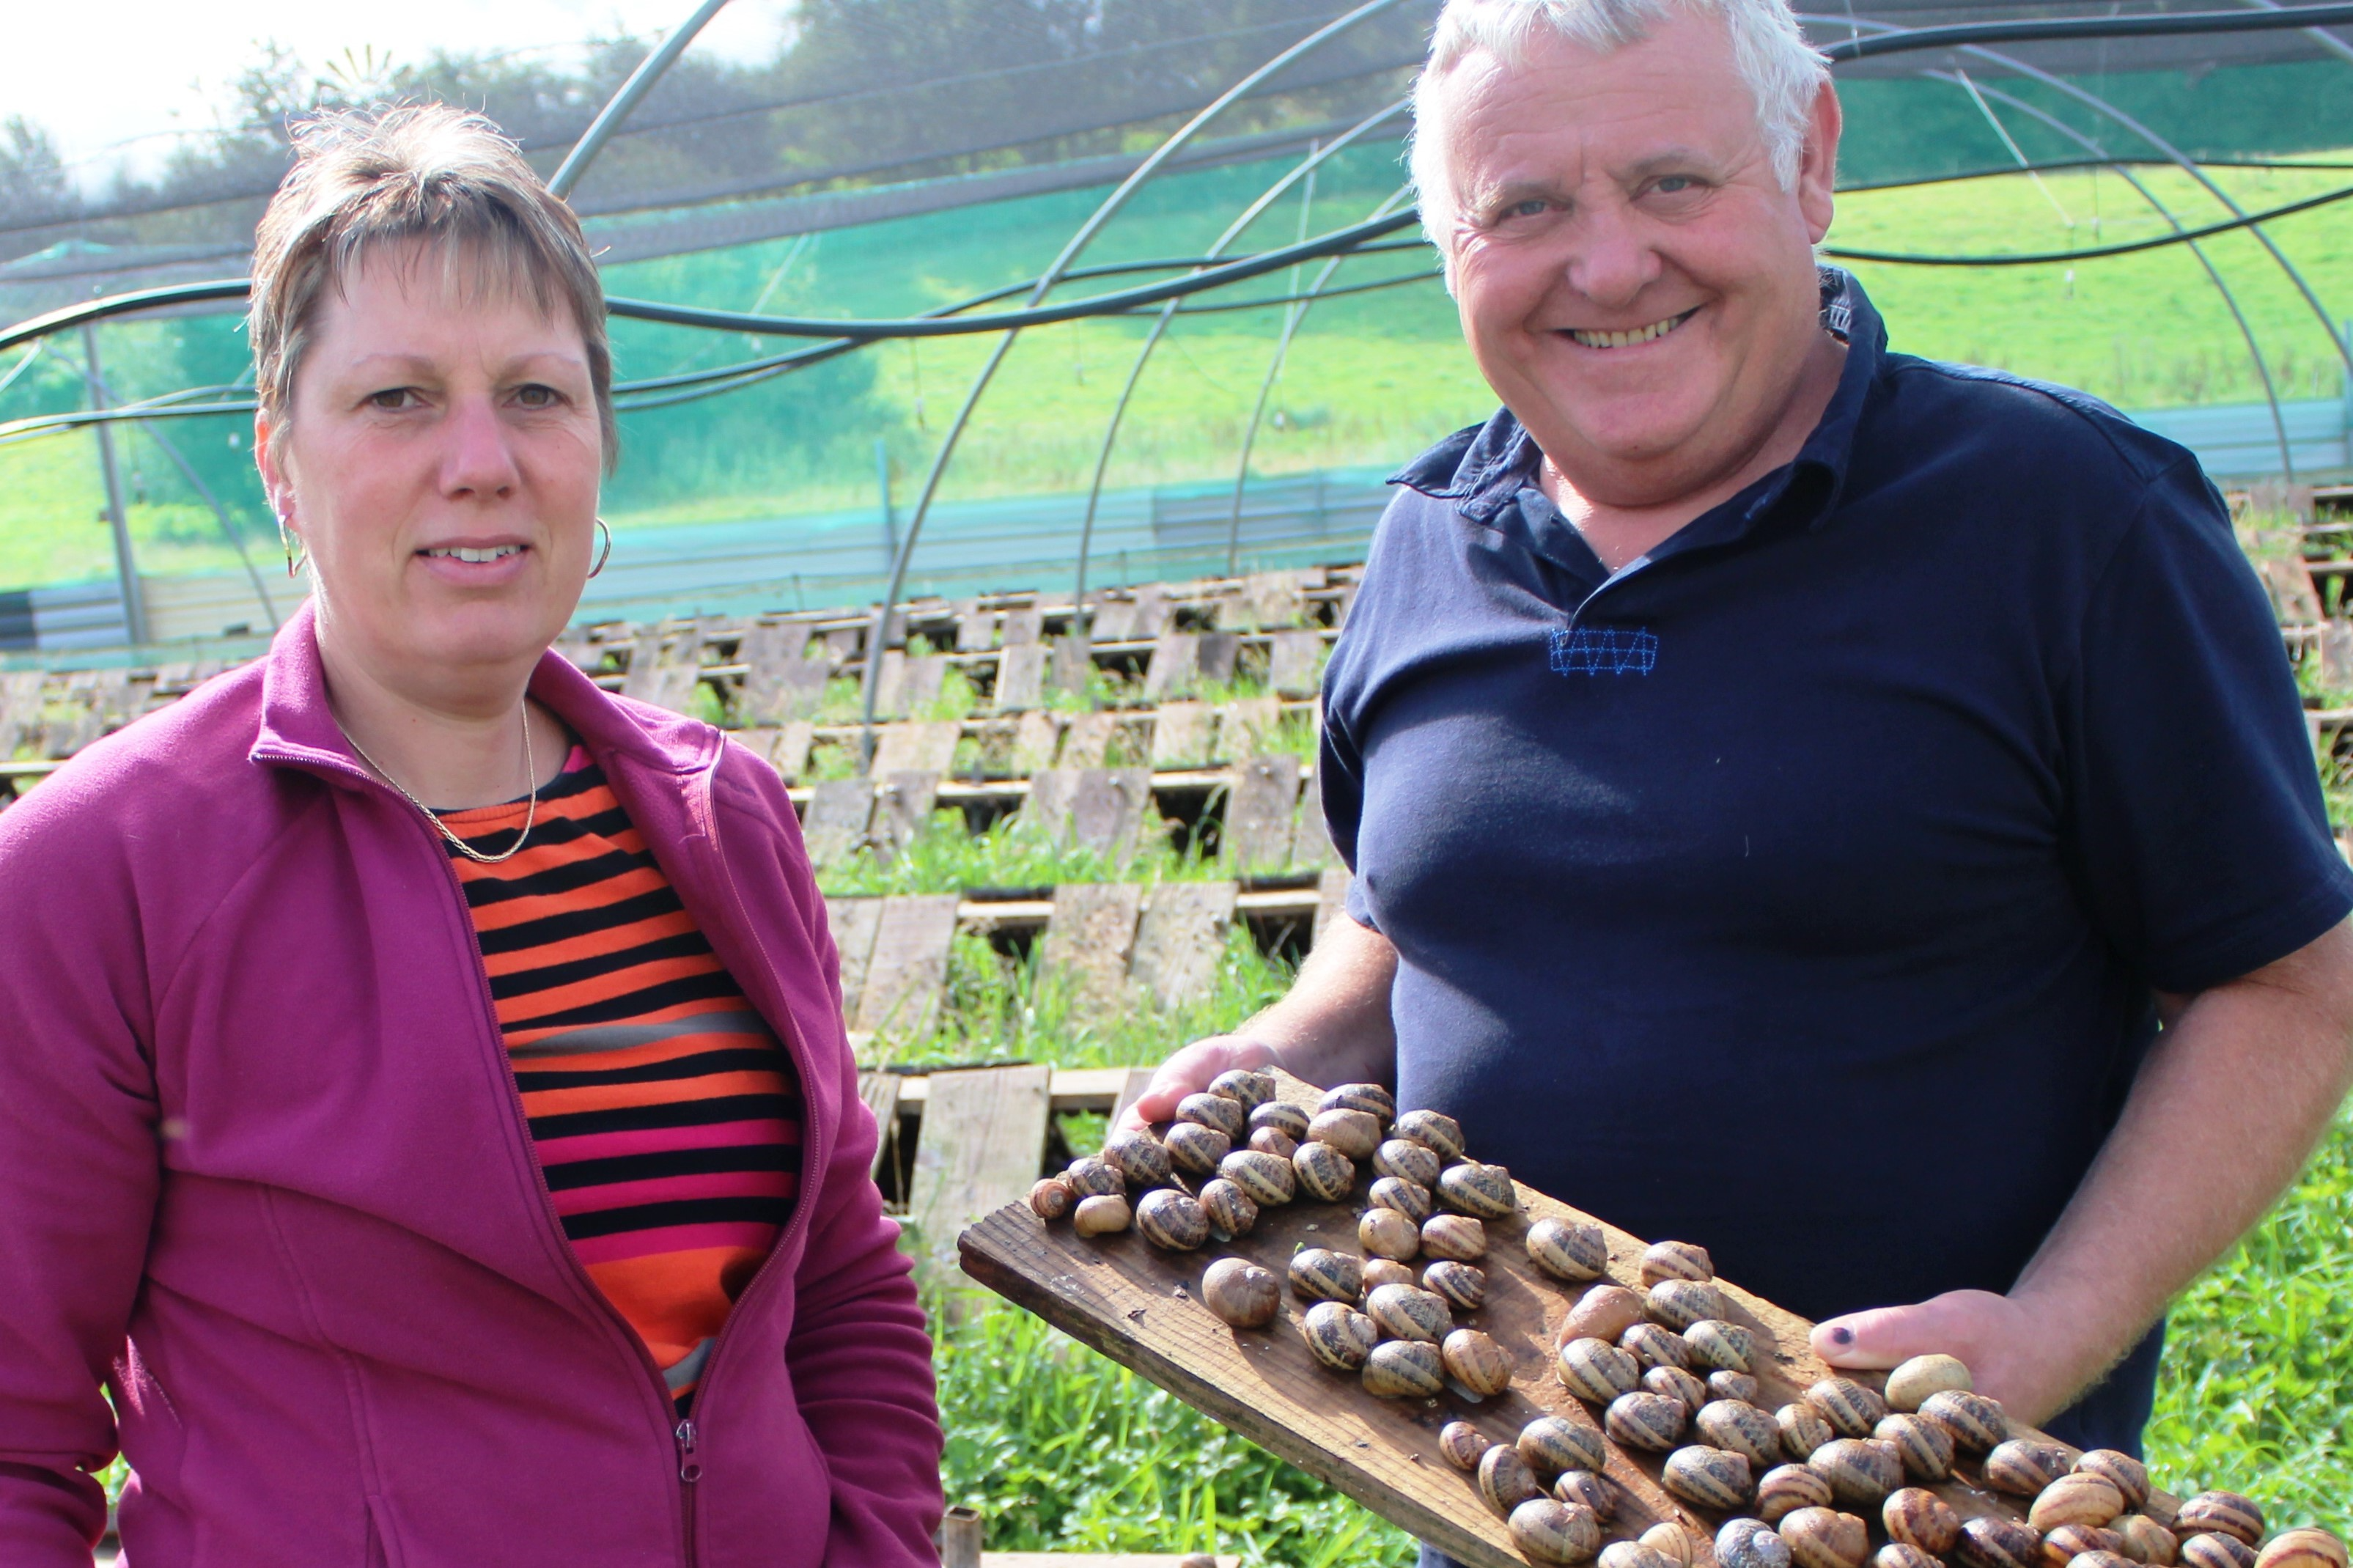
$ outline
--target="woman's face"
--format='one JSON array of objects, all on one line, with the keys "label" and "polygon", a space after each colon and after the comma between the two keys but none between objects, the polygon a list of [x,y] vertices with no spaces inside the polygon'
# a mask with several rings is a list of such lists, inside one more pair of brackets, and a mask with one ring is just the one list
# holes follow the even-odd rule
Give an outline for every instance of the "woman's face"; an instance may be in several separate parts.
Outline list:
[{"label": "woman's face", "polygon": [[322,292],[292,390],[290,422],[281,430],[257,420],[257,453],[273,503],[307,548],[319,589],[321,637],[337,658],[360,661],[375,679],[426,699],[482,694],[524,672],[572,616],[589,567],[602,457],[598,415],[583,337],[568,312],[543,315],[523,288],[503,286],[417,244],[367,254],[342,289]]}]

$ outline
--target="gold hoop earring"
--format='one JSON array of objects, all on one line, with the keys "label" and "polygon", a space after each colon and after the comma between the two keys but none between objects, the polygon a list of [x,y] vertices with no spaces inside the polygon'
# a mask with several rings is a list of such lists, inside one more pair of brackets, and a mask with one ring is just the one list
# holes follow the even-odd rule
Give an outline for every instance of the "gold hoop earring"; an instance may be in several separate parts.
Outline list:
[{"label": "gold hoop earring", "polygon": [[592,578],[597,576],[605,568],[611,555],[613,544],[611,530],[600,515],[594,520],[602,540],[602,548],[596,563],[586,576]]},{"label": "gold hoop earring", "polygon": [[292,579],[297,577],[302,565],[307,564],[307,554],[296,549],[293,537],[283,516],[279,519],[279,530],[285,556],[288,578]]}]

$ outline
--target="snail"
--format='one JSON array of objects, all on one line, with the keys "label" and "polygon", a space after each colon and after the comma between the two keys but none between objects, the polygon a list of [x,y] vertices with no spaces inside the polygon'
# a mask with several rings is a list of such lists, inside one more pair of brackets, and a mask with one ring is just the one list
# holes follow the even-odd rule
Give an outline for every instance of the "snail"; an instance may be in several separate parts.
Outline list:
[{"label": "snail", "polygon": [[1599,1430],[1572,1423],[1560,1416],[1549,1415],[1532,1420],[1521,1430],[1515,1444],[1516,1452],[1531,1469],[1547,1476],[1578,1468],[1599,1472],[1604,1467],[1608,1451]]},{"label": "snail", "polygon": [[1295,1143],[1305,1140],[1311,1119],[1307,1112],[1296,1105],[1271,1100],[1252,1109],[1248,1112],[1247,1124],[1252,1130],[1272,1130],[1280,1132]]},{"label": "snail", "polygon": [[1987,1454],[1981,1471],[1985,1485],[1995,1490],[2023,1498],[2033,1498],[2073,1468],[2069,1453],[2054,1445],[2022,1439],[2011,1439],[2000,1444]]},{"label": "snail", "polygon": [[1805,1466],[1785,1464],[1767,1470],[1757,1482],[1755,1504],[1757,1516],[1768,1524],[1776,1524],[1786,1516],[1801,1509],[1828,1509],[1833,1500],[1828,1482]]},{"label": "snail", "polygon": [[1941,1482],[1949,1477],[1956,1449],[1951,1436],[1940,1426],[1917,1415],[1900,1413],[1887,1415],[1873,1428],[1873,1436],[1894,1445],[1905,1476],[1916,1482]]},{"label": "snail", "polygon": [[1429,1110],[1416,1110],[1398,1115],[1390,1130],[1391,1136],[1418,1142],[1438,1155],[1441,1163],[1461,1159],[1464,1145],[1461,1127],[1454,1119]]},{"label": "snail", "polygon": [[1361,1110],[1375,1117],[1385,1125],[1396,1118],[1394,1099],[1387,1089],[1376,1083],[1361,1082],[1335,1086],[1321,1098],[1317,1110],[1321,1111],[1341,1109]]},{"label": "snail", "polygon": [[1521,1503],[1511,1511],[1506,1524],[1513,1542],[1525,1556],[1536,1563],[1547,1564],[1578,1564],[1592,1559],[1600,1545],[1599,1521],[1589,1508],[1538,1497]]},{"label": "snail", "polygon": [[1067,1216],[1077,1201],[1077,1194],[1068,1183],[1058,1175],[1041,1179],[1033,1185],[1028,1200],[1031,1209],[1039,1218],[1050,1223]]},{"label": "snail", "polygon": [[2137,1562],[2148,1564],[2153,1568],[2171,1568],[2178,1557],[2178,1541],[2173,1532],[2146,1515],[2136,1513],[2116,1521],[2116,1531],[2124,1540],[2124,1554]]},{"label": "snail", "polygon": [[1377,1119],[1362,1110],[1335,1109],[1320,1111],[1310,1121],[1308,1141],[1329,1144],[1354,1162],[1363,1162],[1374,1154],[1380,1142],[1380,1124]]},{"label": "snail", "polygon": [[1435,1211],[1433,1200],[1426,1188],[1395,1176],[1381,1176],[1371,1184],[1368,1201],[1374,1207],[1396,1211],[1418,1226],[1431,1217]]},{"label": "snail", "polygon": [[1511,1381],[1511,1359],[1490,1335],[1474,1329],[1461,1328],[1447,1332],[1440,1347],[1444,1371],[1464,1387],[1483,1397],[1496,1396],[1507,1391]]},{"label": "snail", "polygon": [[1720,1568],[1789,1568],[1793,1559],[1788,1545],[1777,1532],[1754,1519],[1736,1518],[1726,1522],[1715,1538],[1715,1554]]},{"label": "snail", "polygon": [[1102,1160],[1092,1156],[1084,1156],[1072,1162],[1061,1178],[1081,1199],[1100,1195],[1120,1195],[1125,1192],[1125,1178],[1115,1169]]},{"label": "snail", "polygon": [[1483,1302],[1486,1291],[1486,1274],[1477,1267],[1454,1260],[1440,1260],[1430,1264],[1423,1271],[1421,1281],[1424,1288],[1445,1298],[1451,1306],[1466,1311],[1477,1310]]},{"label": "snail", "polygon": [[1619,1541],[1604,1546],[1598,1560],[1600,1568],[1689,1568],[1666,1555],[1638,1542]]},{"label": "snail", "polygon": [[1721,1319],[1727,1307],[1720,1291],[1712,1282],[1672,1278],[1662,1279],[1649,1288],[1645,1300],[1651,1317],[1676,1330],[1687,1330],[1701,1321]]},{"label": "snail", "polygon": [[1885,1400],[1893,1410],[1904,1413],[1916,1413],[1928,1397],[1946,1391],[1969,1392],[1973,1386],[1968,1368],[1957,1358],[1943,1353],[1912,1357],[1891,1371],[1885,1382]]},{"label": "snail", "polygon": [[2141,1461],[2119,1451],[2111,1449],[2095,1449],[2084,1453],[2076,1459],[2074,1468],[2077,1473],[2097,1475],[2117,1489],[2126,1510],[2140,1510],[2149,1498],[2149,1481],[2147,1468]]},{"label": "snail", "polygon": [[[2138,1568],[2131,1560],[2117,1552],[2103,1549],[2094,1549],[2073,1553],[2060,1568]],[[2046,1538],[2042,1561],[2044,1568],[2048,1568],[2054,1562],[2052,1542]]]},{"label": "snail", "polygon": [[[1192,1175],[1205,1177],[1216,1173],[1230,1148],[1230,1139],[1219,1130],[1198,1122],[1180,1121],[1170,1126],[1163,1140],[1176,1168]],[[1231,1105],[1231,1101],[1215,1100],[1218,1105]]]},{"label": "snail", "polygon": [[2348,1568],[2347,1548],[2337,1537],[2324,1530],[2306,1527],[2284,1531],[2263,1548],[2257,1557],[2257,1568]]},{"label": "snail", "polygon": [[1799,1401],[1783,1406],[1777,1412],[1776,1421],[1784,1452],[1793,1460],[1804,1462],[1836,1436],[1829,1425],[1810,1405]]},{"label": "snail", "polygon": [[1827,1508],[1811,1507],[1796,1510],[1774,1527],[1788,1547],[1797,1568],[1861,1568],[1870,1546],[1868,1528],[1863,1519]]},{"label": "snail", "polygon": [[1441,1456],[1455,1468],[1468,1473],[1477,1470],[1481,1458],[1494,1445],[1468,1422],[1457,1420],[1447,1423],[1440,1430],[1438,1440]]},{"label": "snail", "polygon": [[1358,1242],[1366,1255],[1403,1261],[1415,1258],[1421,1245],[1420,1232],[1410,1219],[1393,1209],[1376,1207],[1366,1209],[1357,1221]]},{"label": "snail", "polygon": [[1639,1293],[1613,1284],[1597,1285],[1584,1292],[1566,1318],[1560,1331],[1563,1341],[1582,1337],[1597,1338],[1613,1343],[1634,1323],[1644,1321],[1644,1302]]},{"label": "snail", "polygon": [[1689,1418],[1687,1407],[1679,1400],[1639,1390],[1620,1395],[1608,1405],[1604,1417],[1605,1429],[1609,1437],[1625,1447],[1653,1452],[1666,1452],[1674,1448],[1682,1438]]},{"label": "snail", "polygon": [[1298,1189],[1308,1196],[1324,1201],[1339,1201],[1346,1196],[1355,1180],[1354,1162],[1328,1142],[1312,1141],[1301,1143],[1293,1159]]},{"label": "snail", "polygon": [[1760,1469],[1776,1465],[1781,1459],[1778,1428],[1772,1415],[1750,1404],[1733,1400],[1716,1400],[1703,1405],[1692,1418],[1697,1434],[1711,1446],[1741,1454]]},{"label": "snail", "polygon": [[1113,1133],[1105,1142],[1100,1157],[1104,1163],[1118,1171],[1130,1189],[1136,1190],[1166,1184],[1172,1175],[1172,1157],[1165,1145],[1145,1132],[1127,1129]]},{"label": "snail", "polygon": [[1962,1524],[1955,1547],[1955,1554],[1962,1568],[2038,1568],[2041,1541],[2038,1531],[2022,1522],[1995,1515],[1970,1518]]},{"label": "snail", "polygon": [[1134,1217],[1135,1228],[1153,1246],[1170,1250],[1193,1250],[1206,1244],[1209,1237],[1210,1222],[1199,1201],[1175,1189],[1162,1188],[1148,1192],[1135,1207]]},{"label": "snail", "polygon": [[1199,1194],[1198,1203],[1208,1222],[1212,1234],[1226,1241],[1245,1235],[1254,1227],[1259,1215],[1258,1206],[1237,1184],[1221,1177],[1204,1184]]},{"label": "snail", "polygon": [[1476,1464],[1476,1488],[1482,1500],[1500,1517],[1507,1518],[1520,1504],[1543,1495],[1543,1489],[1528,1465],[1514,1447],[1498,1443],[1484,1451]]},{"label": "snail", "polygon": [[1941,1561],[1915,1546],[1900,1542],[1890,1542],[1880,1549],[1872,1558],[1872,1568],[1943,1568]]},{"label": "snail", "polygon": [[1255,1204],[1261,1207],[1280,1206],[1292,1201],[1296,1193],[1296,1176],[1289,1160],[1265,1152],[1247,1149],[1229,1152],[1219,1163],[1218,1175],[1238,1186]]},{"label": "snail", "polygon": [[1422,1250],[1432,1258],[1462,1262],[1473,1261],[1484,1254],[1486,1244],[1485,1226],[1479,1220],[1458,1215],[1434,1215],[1420,1226],[1420,1244]]},{"label": "snail", "polygon": [[1698,1542],[1702,1539],[1693,1530],[1674,1521],[1667,1521],[1650,1527],[1638,1539],[1638,1543],[1659,1553],[1678,1568],[1691,1568],[1698,1553]]},{"label": "snail", "polygon": [[1442,1296],[1405,1284],[1384,1284],[1371,1290],[1366,1298],[1366,1310],[1387,1335],[1396,1339],[1437,1344],[1451,1326],[1451,1311]]},{"label": "snail", "polygon": [[1651,1393],[1677,1400],[1692,1412],[1696,1412],[1708,1402],[1706,1387],[1692,1373],[1676,1367],[1662,1365],[1653,1367],[1643,1373],[1641,1382],[1642,1387]]},{"label": "snail", "polygon": [[1805,1462],[1830,1483],[1835,1499],[1847,1507],[1877,1510],[1903,1480],[1900,1462],[1891,1445],[1873,1439],[1836,1438],[1816,1449]]},{"label": "snail", "polygon": [[1737,1399],[1749,1404],[1757,1404],[1761,1396],[1761,1385],[1756,1377],[1746,1373],[1719,1369],[1707,1373],[1704,1384],[1710,1395],[1716,1398]]},{"label": "snail", "polygon": [[1426,1189],[1435,1183],[1443,1165],[1440,1156],[1425,1145],[1408,1139],[1393,1138],[1379,1143],[1371,1152],[1373,1168],[1379,1176],[1398,1178]]},{"label": "snail", "polygon": [[1445,1168],[1440,1174],[1435,1190],[1441,1205],[1476,1219],[1503,1221],[1517,1213],[1516,1190],[1507,1170],[1500,1165],[1482,1164],[1466,1160]]},{"label": "snail", "polygon": [[1525,1243],[1529,1256],[1541,1270],[1557,1279],[1575,1283],[1600,1278],[1608,1262],[1606,1236],[1599,1226],[1585,1222],[1571,1223],[1549,1216],[1536,1220],[1529,1228]]},{"label": "snail", "polygon": [[2076,1559],[2088,1553],[2098,1553],[2126,1561],[2123,1536],[2115,1531],[2099,1527],[2067,1523],[2045,1531],[2042,1549],[2042,1568],[2068,1568]]},{"label": "snail", "polygon": [[1252,1127],[1246,1141],[1246,1147],[1250,1150],[1280,1158],[1287,1163],[1298,1148],[1298,1142],[1277,1127]]},{"label": "snail", "polygon": [[1984,1395],[1959,1390],[1946,1390],[1924,1399],[1917,1414],[1942,1425],[1954,1437],[1957,1447],[1964,1452],[1983,1454],[2000,1445],[2008,1436],[2008,1422],[1997,1402]]},{"label": "snail", "polygon": [[2212,1531],[2203,1531],[2182,1536],[2178,1551],[2178,1562],[2184,1568],[2253,1568],[2255,1556],[2253,1549],[2234,1536]]},{"label": "snail", "polygon": [[2105,1527],[2125,1511],[2125,1500],[2116,1487],[2100,1476],[2081,1472],[2061,1475],[2045,1485],[2034,1498],[2028,1513],[2028,1523],[2047,1533],[2063,1526]]},{"label": "snail", "polygon": [[2211,1532],[2223,1534],[2253,1547],[2263,1540],[2263,1521],[2260,1509],[2250,1499],[2232,1491],[2210,1490],[2194,1495],[2180,1504],[2174,1523],[2178,1533]]},{"label": "snail", "polygon": [[1246,1068],[1234,1068],[1219,1074],[1208,1086],[1208,1092],[1240,1103],[1246,1113],[1273,1100],[1277,1091],[1277,1083],[1271,1075]]},{"label": "snail", "polygon": [[1341,1302],[1326,1300],[1311,1307],[1302,1320],[1302,1334],[1313,1355],[1325,1366],[1343,1372],[1359,1371],[1379,1341],[1379,1331],[1369,1317]]},{"label": "snail", "polygon": [[1380,1286],[1393,1284],[1414,1287],[1419,1282],[1412,1268],[1405,1262],[1383,1257],[1369,1257],[1364,1260],[1362,1268],[1362,1293],[1367,1296]]},{"label": "snail", "polygon": [[1132,1215],[1127,1201],[1124,1196],[1099,1194],[1081,1198],[1073,1212],[1072,1222],[1075,1233],[1083,1238],[1125,1231],[1130,1226]]},{"label": "snail", "polygon": [[1356,1258],[1321,1248],[1308,1248],[1294,1255],[1290,1261],[1288,1274],[1291,1289],[1303,1300],[1354,1303],[1363,1295],[1362,1263]]},{"label": "snail", "polygon": [[1583,1468],[1563,1471],[1554,1483],[1553,1494],[1559,1501],[1580,1504],[1590,1509],[1599,1520],[1606,1523],[1614,1516],[1623,1495],[1619,1485],[1605,1475]]},{"label": "snail", "polygon": [[1694,1365],[1719,1371],[1746,1373],[1750,1371],[1755,1352],[1755,1336],[1746,1328],[1715,1318],[1704,1318],[1690,1323],[1682,1332]]},{"label": "snail", "polygon": [[1750,1465],[1744,1456],[1704,1446],[1680,1447],[1669,1455],[1662,1468],[1662,1480],[1668,1492],[1694,1506],[1721,1510],[1741,1507],[1754,1494]]},{"label": "snail", "polygon": [[1176,1109],[1176,1121],[1207,1126],[1223,1134],[1229,1142],[1244,1136],[1248,1124],[1248,1109],[1237,1101],[1213,1093],[1198,1092],[1184,1096]]},{"label": "snail", "polygon": [[1214,1315],[1231,1327],[1258,1328],[1271,1321],[1279,1310],[1281,1289],[1273,1274],[1241,1258],[1227,1258],[1213,1262],[1203,1275],[1199,1298]]},{"label": "snail", "polygon": [[1630,1354],[1599,1338],[1572,1340],[1561,1347],[1556,1357],[1558,1375],[1563,1384],[1581,1398],[1604,1405],[1636,1389],[1640,1382],[1640,1365]]},{"label": "snail", "polygon": [[1375,1396],[1388,1398],[1431,1397],[1444,1390],[1444,1368],[1439,1347],[1424,1342],[1391,1339],[1376,1346],[1366,1359],[1360,1376],[1364,1388]]},{"label": "snail", "polygon": [[1691,1243],[1676,1241],[1662,1241],[1652,1245],[1643,1254],[1639,1266],[1641,1283],[1648,1288],[1667,1278],[1704,1282],[1715,1279],[1711,1258],[1705,1248]]},{"label": "snail", "polygon": [[1882,1524],[1892,1541],[1912,1546],[1939,1560],[1952,1551],[1960,1532],[1960,1519],[1953,1508],[1936,1493],[1916,1486],[1891,1492],[1882,1508]]},{"label": "snail", "polygon": [[1805,1398],[1841,1437],[1861,1438],[1871,1436],[1878,1423],[1889,1414],[1885,1402],[1877,1393],[1850,1379],[1835,1376],[1820,1381],[1808,1389]]},{"label": "snail", "polygon": [[1633,1354],[1645,1370],[1665,1365],[1679,1369],[1688,1369],[1691,1363],[1689,1348],[1682,1336],[1648,1321],[1630,1326],[1618,1339],[1619,1347]]}]

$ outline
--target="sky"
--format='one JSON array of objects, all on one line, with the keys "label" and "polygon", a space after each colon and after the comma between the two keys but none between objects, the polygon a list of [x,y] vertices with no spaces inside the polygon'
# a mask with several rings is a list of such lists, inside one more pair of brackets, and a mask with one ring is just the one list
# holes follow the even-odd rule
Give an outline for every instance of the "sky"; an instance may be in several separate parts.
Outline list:
[{"label": "sky", "polygon": [[[420,59],[437,47],[472,52],[540,48],[568,63],[589,37],[621,33],[664,35],[697,7],[692,0],[0,0],[0,119],[21,113],[48,131],[86,190],[100,189],[119,165],[143,174],[159,164],[178,133],[208,130],[231,99],[230,85],[267,39],[287,46],[314,70],[348,50],[374,49],[397,61]],[[698,37],[692,49],[732,58],[765,59],[779,43],[789,0],[732,0]]]}]

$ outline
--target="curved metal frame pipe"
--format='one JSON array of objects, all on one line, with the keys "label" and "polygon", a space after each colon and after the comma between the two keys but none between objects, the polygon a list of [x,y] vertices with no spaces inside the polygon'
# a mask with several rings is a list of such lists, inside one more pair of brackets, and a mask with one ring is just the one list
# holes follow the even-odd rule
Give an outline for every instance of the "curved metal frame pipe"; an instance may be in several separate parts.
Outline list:
[{"label": "curved metal frame pipe", "polygon": [[728,0],[704,0],[698,9],[634,70],[575,144],[548,183],[550,191],[559,198],[566,197],[617,128]]}]

